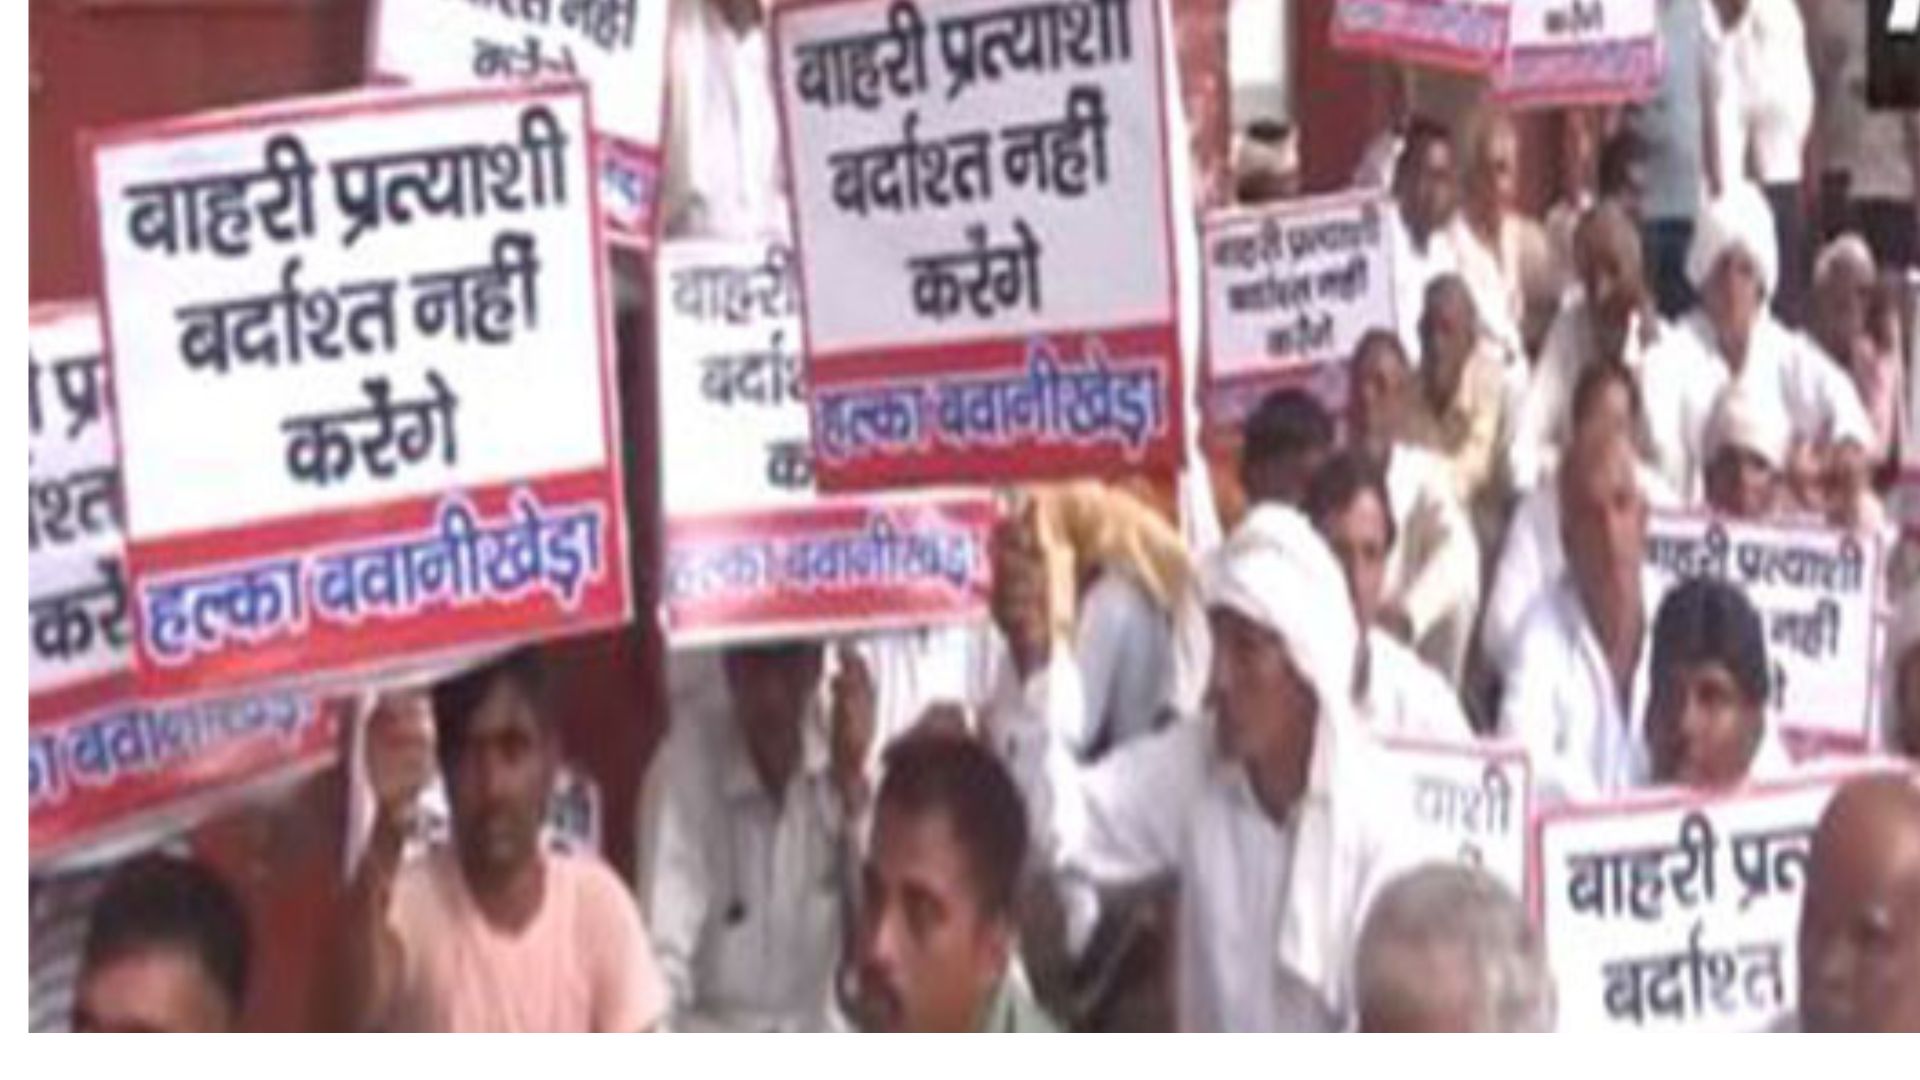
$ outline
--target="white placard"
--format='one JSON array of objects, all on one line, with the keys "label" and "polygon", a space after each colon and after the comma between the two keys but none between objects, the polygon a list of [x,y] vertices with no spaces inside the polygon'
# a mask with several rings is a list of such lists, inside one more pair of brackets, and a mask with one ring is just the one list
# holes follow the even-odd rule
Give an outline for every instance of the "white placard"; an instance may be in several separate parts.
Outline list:
[{"label": "white placard", "polygon": [[1529,881],[1527,864],[1532,806],[1532,781],[1528,758],[1522,748],[1488,743],[1446,744],[1397,739],[1382,740],[1407,801],[1404,818],[1416,832],[1409,843],[1433,856],[1484,869],[1512,889],[1515,898],[1525,897]]},{"label": "white placard", "polygon": [[1784,726],[1817,739],[1862,749],[1869,745],[1878,681],[1877,612],[1884,588],[1881,546],[1876,536],[1861,537],[1817,525],[1772,525],[1658,512],[1650,517],[1646,549],[1650,618],[1669,587],[1687,576],[1712,576],[1738,585],[1760,614],[1771,668],[1771,712]]}]

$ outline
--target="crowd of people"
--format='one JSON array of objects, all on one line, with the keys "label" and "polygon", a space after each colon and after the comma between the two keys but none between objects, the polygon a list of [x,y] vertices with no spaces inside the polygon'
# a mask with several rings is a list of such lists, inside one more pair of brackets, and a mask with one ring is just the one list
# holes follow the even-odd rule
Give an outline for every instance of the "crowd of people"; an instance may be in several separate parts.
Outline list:
[{"label": "crowd of people", "polygon": [[[797,639],[674,655],[670,714],[641,798],[637,881],[541,842],[541,820],[561,753],[536,650],[521,650],[369,710],[365,767],[379,811],[348,887],[329,990],[340,1027],[416,1030],[812,1030],[1033,1031],[1094,1027],[1128,985],[1166,997],[1165,1022],[1187,1031],[1536,1031],[1556,1028],[1556,978],[1527,907],[1490,873],[1408,849],[1378,742],[1393,736],[1524,746],[1540,804],[1594,804],[1658,786],[1721,791],[1802,769],[1770,710],[1774,641],[1740,585],[1702,577],[1655,596],[1646,582],[1649,513],[1674,510],[1843,530],[1882,553],[1876,749],[1909,765],[1844,783],[1813,834],[1800,926],[1796,1029],[1920,1031],[1920,541],[1889,507],[1901,461],[1915,461],[1910,360],[1920,221],[1920,116],[1865,107],[1861,5],[1843,0],[1666,0],[1659,7],[1666,67],[1650,101],[1563,113],[1570,181],[1549,216],[1536,221],[1519,200],[1522,127],[1490,102],[1406,88],[1404,117],[1367,158],[1390,197],[1396,322],[1361,337],[1337,402],[1305,386],[1271,392],[1238,431],[1237,520],[1173,524],[1129,484],[1036,484],[1020,492],[993,535],[990,620],[843,640]],[[251,936],[232,893],[198,865],[154,855],[125,866],[95,906],[74,1013],[77,1029],[222,1029],[240,1015]],[[785,227],[779,163],[758,0],[677,4],[667,211],[679,235]],[[1264,128],[1238,159],[1237,193],[1255,203],[1298,190]],[[403,858],[418,794],[438,773],[454,825],[447,845]],[[1183,482],[1207,487],[1207,462],[1195,453]],[[1144,941],[1169,953],[1140,977]]]}]

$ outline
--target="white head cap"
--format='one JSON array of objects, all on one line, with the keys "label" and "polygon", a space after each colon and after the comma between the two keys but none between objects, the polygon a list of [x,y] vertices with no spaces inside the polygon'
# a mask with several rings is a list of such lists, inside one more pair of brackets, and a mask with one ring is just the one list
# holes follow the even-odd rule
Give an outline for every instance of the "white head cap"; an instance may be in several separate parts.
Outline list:
[{"label": "white head cap", "polygon": [[1742,182],[1733,186],[1710,204],[1698,218],[1686,264],[1688,279],[1697,291],[1703,288],[1722,259],[1735,250],[1746,252],[1757,266],[1764,294],[1771,296],[1778,281],[1778,256],[1772,213],[1760,189]]}]

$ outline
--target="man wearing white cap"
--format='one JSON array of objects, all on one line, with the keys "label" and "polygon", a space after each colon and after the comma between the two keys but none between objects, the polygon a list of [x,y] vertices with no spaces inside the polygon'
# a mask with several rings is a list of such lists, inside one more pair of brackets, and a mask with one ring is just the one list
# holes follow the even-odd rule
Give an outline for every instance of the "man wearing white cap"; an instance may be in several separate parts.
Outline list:
[{"label": "man wearing white cap", "polygon": [[1784,328],[1765,308],[1778,279],[1777,254],[1769,209],[1757,189],[1741,184],[1715,200],[1701,217],[1688,257],[1687,274],[1702,297],[1698,308],[1682,321],[1683,335],[1691,345],[1722,364],[1729,381],[1787,416],[1793,438],[1834,448],[1837,462],[1856,491],[1866,483],[1865,450],[1873,441],[1871,425],[1851,380],[1808,339]]},{"label": "man wearing white cap", "polygon": [[[1180,1025],[1187,1030],[1326,1030],[1350,1015],[1349,972],[1356,933],[1374,889],[1399,867],[1387,845],[1398,800],[1379,788],[1385,772],[1353,718],[1350,698],[1359,636],[1340,567],[1304,517],[1290,507],[1263,504],[1252,511],[1206,564],[1201,582],[1213,643],[1208,718],[1175,725],[1123,747],[1091,767],[1083,766],[1033,717],[989,717],[986,734],[1026,796],[1038,853],[1055,876],[1117,885],[1177,872],[1181,891],[1177,986]],[[1016,522],[996,536],[994,613],[1023,672],[1043,672],[1056,691],[1074,672],[1047,655],[1043,590],[1032,587],[1034,546]]]},{"label": "man wearing white cap", "polygon": [[1707,504],[1716,512],[1738,519],[1761,520],[1774,516],[1779,506],[1779,487],[1790,449],[1789,422],[1773,404],[1737,385],[1730,385],[1720,397],[1711,416],[1706,433],[1704,486]]}]

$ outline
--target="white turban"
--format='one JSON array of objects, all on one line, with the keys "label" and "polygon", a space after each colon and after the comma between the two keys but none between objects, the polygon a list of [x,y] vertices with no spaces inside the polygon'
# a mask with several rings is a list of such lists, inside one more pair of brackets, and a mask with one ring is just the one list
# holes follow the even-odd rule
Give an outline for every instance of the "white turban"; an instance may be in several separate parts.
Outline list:
[{"label": "white turban", "polygon": [[1316,693],[1323,717],[1344,718],[1351,699],[1359,638],[1357,623],[1342,570],[1322,538],[1295,508],[1274,504],[1262,504],[1253,509],[1219,548],[1204,569],[1202,587],[1207,607],[1225,607],[1273,631],[1281,640],[1297,668]]},{"label": "white turban", "polygon": [[1776,471],[1785,470],[1791,446],[1792,426],[1777,398],[1765,397],[1743,388],[1741,384],[1729,384],[1720,395],[1713,408],[1705,432],[1706,461],[1711,464],[1725,448],[1737,448],[1757,455]]},{"label": "white turban", "polygon": [[1763,293],[1770,296],[1778,280],[1778,256],[1772,213],[1760,190],[1750,184],[1738,183],[1708,205],[1697,221],[1686,264],[1688,278],[1696,290],[1703,290],[1713,271],[1723,258],[1735,250],[1745,251],[1758,267]]},{"label": "white turban", "polygon": [[1893,751],[1898,708],[1900,661],[1908,650],[1920,645],[1920,584],[1908,585],[1896,601],[1889,627],[1888,647],[1881,674],[1885,697],[1882,720],[1885,731],[1885,748]]}]

